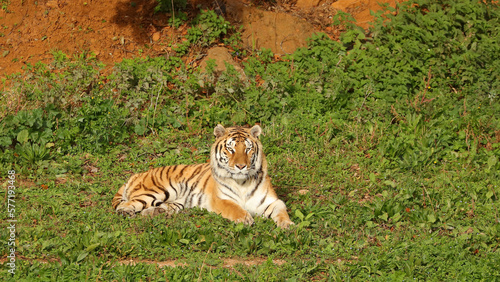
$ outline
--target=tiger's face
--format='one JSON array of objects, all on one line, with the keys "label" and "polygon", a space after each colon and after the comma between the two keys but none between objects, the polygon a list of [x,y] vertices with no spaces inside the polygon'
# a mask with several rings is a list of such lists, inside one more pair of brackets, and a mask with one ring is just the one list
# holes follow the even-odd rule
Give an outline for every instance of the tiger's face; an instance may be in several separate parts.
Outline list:
[{"label": "tiger's face", "polygon": [[229,177],[233,179],[242,180],[253,177],[261,170],[262,156],[261,145],[258,138],[261,132],[260,126],[256,125],[251,128],[231,127],[226,129],[222,125],[218,125],[213,132],[217,138],[216,142],[212,147],[211,158],[212,166],[215,167],[217,174],[222,177]]}]

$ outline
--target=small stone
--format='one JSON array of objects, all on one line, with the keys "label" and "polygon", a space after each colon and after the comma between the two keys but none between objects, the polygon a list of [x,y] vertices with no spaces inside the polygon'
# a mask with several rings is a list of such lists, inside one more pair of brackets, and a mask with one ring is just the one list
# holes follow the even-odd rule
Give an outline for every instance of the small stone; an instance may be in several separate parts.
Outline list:
[{"label": "small stone", "polygon": [[153,41],[157,41],[159,40],[161,36],[160,32],[155,32],[154,34],[153,32],[152,39]]},{"label": "small stone", "polygon": [[52,8],[58,8],[58,2],[54,0],[50,0],[52,1],[48,1],[46,4],[47,7]]},{"label": "small stone", "polygon": [[321,0],[297,0],[295,6],[299,8],[308,8],[317,7],[319,4]]},{"label": "small stone", "polygon": [[244,72],[237,62],[235,62],[230,53],[229,49],[222,47],[213,47],[207,51],[207,55],[199,64],[199,65],[203,73],[205,70],[207,65],[207,61],[212,59],[215,60],[215,66],[214,71],[216,75],[218,75],[226,70],[226,63],[232,65],[237,72],[240,73],[240,79],[244,80],[246,77]]}]

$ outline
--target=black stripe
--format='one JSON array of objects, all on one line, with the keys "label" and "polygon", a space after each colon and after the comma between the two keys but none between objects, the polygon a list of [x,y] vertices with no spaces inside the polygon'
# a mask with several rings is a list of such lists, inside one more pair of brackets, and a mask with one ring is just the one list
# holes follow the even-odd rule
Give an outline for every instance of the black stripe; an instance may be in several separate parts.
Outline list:
[{"label": "black stripe", "polygon": [[181,170],[178,175],[177,179],[180,179],[178,178],[183,177],[183,174],[184,170],[189,166],[185,165]]},{"label": "black stripe", "polygon": [[276,209],[276,206],[274,206],[272,212],[269,214],[268,218],[272,218],[272,216]]},{"label": "black stripe", "polygon": [[197,180],[196,178],[197,183],[211,168],[209,165],[205,165],[205,169],[203,171],[202,170],[198,176]]},{"label": "black stripe", "polygon": [[205,191],[207,186],[207,182],[209,181],[210,177],[207,177],[204,183],[203,182],[202,191]]},{"label": "black stripe", "polygon": [[217,177],[221,178],[223,177],[219,174],[217,172],[215,169],[212,169],[211,173],[213,177]]},{"label": "black stripe", "polygon": [[[262,215],[264,216],[267,211],[274,202],[268,205],[268,206],[264,211]],[[272,213],[271,211],[271,214],[267,217],[270,218],[270,216]]]},{"label": "black stripe", "polygon": [[139,199],[135,199],[131,201],[136,201],[142,204],[143,206],[143,210],[147,205],[147,203],[143,200]]},{"label": "black stripe", "polygon": [[236,199],[233,197],[227,194],[222,191],[221,192],[221,193],[230,198],[236,202],[238,202],[237,199]]},{"label": "black stripe", "polygon": [[156,190],[152,188],[148,187],[141,183],[141,187],[144,191],[149,192],[157,193],[156,192]]},{"label": "black stripe", "polygon": [[197,181],[191,184],[191,193],[193,191],[195,187],[198,187],[199,181]]},{"label": "black stripe", "polygon": [[163,181],[163,173],[166,168],[167,167],[162,167],[160,173],[159,172],[160,176],[160,181]]},{"label": "black stripe", "polygon": [[267,198],[267,193],[262,199],[257,207],[259,207],[264,203],[266,198]]},{"label": "black stripe", "polygon": [[[130,187],[135,187],[136,183],[136,182],[140,182],[142,180],[138,179],[140,178],[139,175],[136,175],[132,176],[128,183],[127,187],[132,188]],[[130,181],[131,180],[133,181]]]},{"label": "black stripe", "polygon": [[157,207],[161,205],[163,203],[165,203],[163,201],[159,200],[155,200],[152,202],[152,206]]},{"label": "black stripe", "polygon": [[217,162],[217,165],[219,169],[224,170],[228,173],[232,175],[233,174],[229,169],[222,166],[221,166],[219,162]]},{"label": "black stripe", "polygon": [[195,194],[192,194],[190,195],[188,200],[186,200],[186,204],[187,208],[191,208],[192,207],[192,203],[194,195]]},{"label": "black stripe", "polygon": [[169,199],[169,193],[166,188],[164,191],[165,198],[164,201],[168,201]]},{"label": "black stripe", "polygon": [[139,183],[133,186],[130,186],[128,187],[132,189],[127,189],[128,195],[129,196],[135,193],[136,191],[141,189],[143,185],[142,181],[141,183],[140,181]]},{"label": "black stripe", "polygon": [[179,183],[181,188],[182,194],[181,193],[181,198],[183,198],[186,194],[188,191],[188,187],[186,183]]},{"label": "black stripe", "polygon": [[175,172],[176,168],[177,170],[178,165],[175,165],[171,167],[172,169],[171,173]]},{"label": "black stripe", "polygon": [[208,168],[204,168],[206,169],[200,172],[200,173],[193,184],[190,184],[194,187],[198,187],[199,182],[207,172],[209,169],[210,171],[210,167],[206,167]]},{"label": "black stripe", "polygon": [[193,172],[191,176],[185,181],[188,182],[194,178],[194,177],[198,175],[198,174],[202,169],[201,165],[200,167],[199,165]]},{"label": "black stripe", "polygon": [[198,202],[197,206],[200,207],[201,207],[202,200],[204,196],[202,193],[200,196],[199,194]]},{"label": "black stripe", "polygon": [[[238,196],[238,194],[230,187],[223,183],[220,183],[219,181],[220,186],[221,185],[230,191],[235,195]],[[218,190],[222,191],[222,189],[220,189]]]},{"label": "black stripe", "polygon": [[170,188],[172,188],[176,194],[175,197],[176,198],[178,198],[178,193],[177,189],[173,186],[172,181],[171,177],[170,179],[169,177],[169,184]]},{"label": "black stripe", "polygon": [[157,200],[156,196],[151,194],[146,194],[148,193],[144,194],[137,195],[134,197],[138,197],[145,196],[153,198],[153,200]]},{"label": "black stripe", "polygon": [[[260,175],[259,179],[254,188],[251,192],[249,198],[253,197],[253,196],[255,192],[258,188],[260,184],[261,184],[264,177],[263,178],[261,174],[260,173],[262,172],[260,171],[259,170],[258,175]],[[267,193],[266,194],[267,196]]]},{"label": "black stripe", "polygon": [[187,194],[191,195],[196,187],[196,185],[190,185],[190,187],[188,183],[186,183],[186,187],[189,187],[189,193]]},{"label": "black stripe", "polygon": [[265,176],[264,178],[264,173],[262,169],[262,167],[260,167],[258,171],[255,175],[255,179],[258,179],[256,178],[260,177],[260,179],[259,183],[264,180]]},{"label": "black stripe", "polygon": [[155,187],[149,187],[145,185],[143,184],[145,183],[141,183],[141,188],[146,191],[149,192],[157,193],[157,191],[153,188]]},{"label": "black stripe", "polygon": [[176,202],[173,202],[175,203],[171,203],[179,209],[179,210],[184,209],[184,205]]},{"label": "black stripe", "polygon": [[152,174],[151,177],[150,177],[153,183],[153,184],[155,187],[159,187],[155,174]]},{"label": "black stripe", "polygon": [[164,174],[168,175],[166,176],[169,177],[171,170],[175,167],[173,166],[168,166],[167,172]]},{"label": "black stripe", "polygon": [[125,202],[125,200],[121,199],[118,201],[114,201],[114,200],[112,201],[113,209],[116,209],[117,206],[123,202]]},{"label": "black stripe", "polygon": [[249,198],[252,198],[257,189],[258,189],[259,185],[258,184],[256,185],[255,186],[251,192],[249,196]]}]

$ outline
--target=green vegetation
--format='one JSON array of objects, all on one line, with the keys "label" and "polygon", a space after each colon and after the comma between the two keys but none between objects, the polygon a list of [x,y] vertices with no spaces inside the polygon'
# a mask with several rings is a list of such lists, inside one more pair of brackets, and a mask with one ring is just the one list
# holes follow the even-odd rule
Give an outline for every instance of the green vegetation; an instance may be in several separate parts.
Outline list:
[{"label": "green vegetation", "polygon": [[8,12],[8,5],[10,4],[10,0],[0,0],[1,9],[5,11],[6,12]]},{"label": "green vegetation", "polygon": [[[1,276],[15,281],[60,280],[192,281],[197,280],[301,281],[320,280],[466,280],[500,280],[500,240],[500,96],[500,9],[489,1],[440,1],[420,0],[413,5],[401,4],[388,22],[380,19],[369,37],[351,26],[338,43],[319,33],[310,40],[309,46],[276,62],[268,50],[249,57],[244,64],[246,81],[232,68],[215,79],[214,74],[201,74],[177,57],[127,60],[115,66],[113,74],[101,76],[101,65],[88,54],[75,59],[56,52],[53,64],[32,66],[25,75],[10,77],[11,86],[1,97],[0,154],[3,181],[0,197],[7,199],[8,171],[16,170],[17,272],[12,277],[5,262],[0,270]],[[265,133],[262,139],[270,166],[270,175],[296,226],[288,230],[277,229],[272,221],[258,218],[254,227],[236,225],[214,214],[194,208],[169,218],[121,218],[112,211],[111,198],[132,173],[170,164],[206,162],[216,123],[227,125],[261,122]],[[207,13],[190,28],[186,48],[212,44],[227,37],[225,21]],[[251,266],[238,264],[231,268],[223,267],[226,258],[264,259],[263,263]],[[6,247],[9,235],[3,212],[0,240]],[[160,267],[148,261],[176,260],[178,267]],[[6,259],[10,251],[1,247],[0,255]],[[26,106],[19,112],[11,100]],[[123,264],[132,259],[136,265]]]},{"label": "green vegetation", "polygon": [[154,9],[155,13],[158,12],[171,12],[175,10],[181,10],[185,9],[187,5],[187,1],[185,0],[157,0],[158,4]]}]

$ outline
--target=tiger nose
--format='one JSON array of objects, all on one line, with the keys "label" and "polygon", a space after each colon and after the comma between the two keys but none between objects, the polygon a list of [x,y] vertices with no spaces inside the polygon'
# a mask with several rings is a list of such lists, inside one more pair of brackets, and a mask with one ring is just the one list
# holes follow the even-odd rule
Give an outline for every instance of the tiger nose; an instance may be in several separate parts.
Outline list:
[{"label": "tiger nose", "polygon": [[239,169],[242,170],[247,166],[244,164],[238,164],[234,165]]}]

